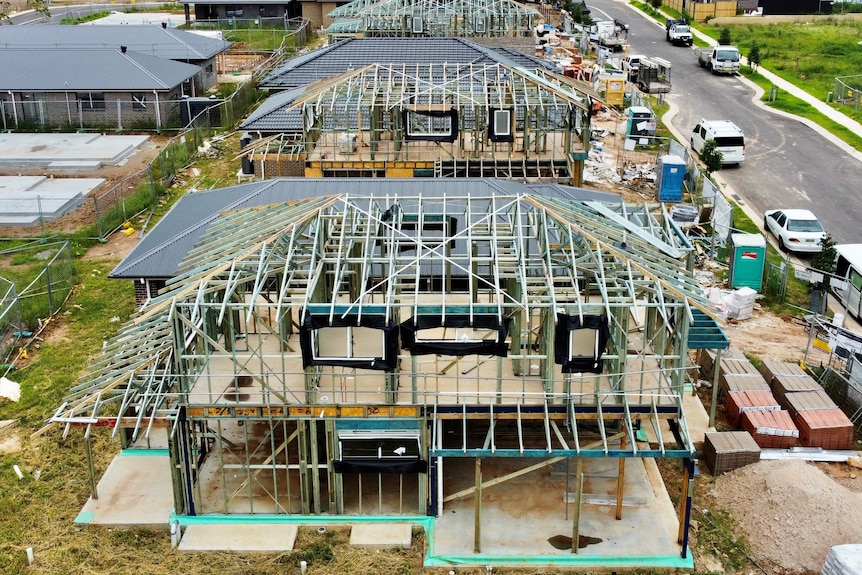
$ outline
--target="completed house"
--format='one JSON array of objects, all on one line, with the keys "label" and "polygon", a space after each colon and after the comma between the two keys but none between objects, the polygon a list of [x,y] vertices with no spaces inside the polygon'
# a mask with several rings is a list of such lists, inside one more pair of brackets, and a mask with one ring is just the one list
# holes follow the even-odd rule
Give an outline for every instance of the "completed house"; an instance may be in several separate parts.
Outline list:
[{"label": "completed house", "polygon": [[52,127],[69,129],[115,127],[130,129],[138,127],[166,127],[180,123],[180,98],[191,93],[194,80],[203,70],[198,66],[128,50],[125,45],[110,49],[102,48],[72,50],[67,48],[0,48],[0,115],[3,129],[15,129]]},{"label": "completed house", "polygon": [[185,11],[186,23],[190,24],[193,20],[198,22],[217,21],[221,20],[235,22],[257,22],[264,23],[275,20],[283,21],[287,19],[301,17],[298,0],[210,0],[198,1],[182,0]]},{"label": "completed house", "polygon": [[96,49],[118,49],[123,45],[129,51],[194,65],[202,70],[194,76],[194,83],[186,94],[193,97],[202,96],[217,83],[217,59],[233,44],[223,39],[165,26],[89,26],[42,25],[38,26],[0,26],[0,48],[85,50]]}]

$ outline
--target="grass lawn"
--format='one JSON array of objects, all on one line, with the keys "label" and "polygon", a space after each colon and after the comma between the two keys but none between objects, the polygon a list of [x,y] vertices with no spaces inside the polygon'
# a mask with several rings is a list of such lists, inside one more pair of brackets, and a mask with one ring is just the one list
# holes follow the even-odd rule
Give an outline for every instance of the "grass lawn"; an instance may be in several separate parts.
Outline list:
[{"label": "grass lawn", "polygon": [[[719,25],[698,25],[699,29],[717,40],[725,26],[729,29],[733,43],[738,46],[743,55],[748,56],[755,41],[759,47],[761,60],[760,65],[787,81],[801,88],[816,98],[823,101],[835,90],[835,77],[859,76],[862,72],[862,19],[852,19],[821,17],[805,22],[772,23],[760,24],[751,23],[751,19],[740,17]],[[850,106],[832,104],[835,108],[858,121],[862,121],[862,112]]]}]

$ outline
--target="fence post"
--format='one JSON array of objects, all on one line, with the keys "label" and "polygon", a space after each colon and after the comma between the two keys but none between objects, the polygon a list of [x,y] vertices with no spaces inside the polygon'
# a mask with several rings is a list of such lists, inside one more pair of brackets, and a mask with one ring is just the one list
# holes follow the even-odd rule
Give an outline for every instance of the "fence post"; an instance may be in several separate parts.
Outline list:
[{"label": "fence post", "polygon": [[45,266],[46,284],[49,308],[49,316],[53,316],[54,310],[52,291],[51,277],[50,270],[50,263]]},{"label": "fence post", "polygon": [[99,238],[104,237],[102,226],[101,218],[99,212],[99,206],[98,197],[93,196],[93,199],[95,216],[96,220],[97,231]]}]

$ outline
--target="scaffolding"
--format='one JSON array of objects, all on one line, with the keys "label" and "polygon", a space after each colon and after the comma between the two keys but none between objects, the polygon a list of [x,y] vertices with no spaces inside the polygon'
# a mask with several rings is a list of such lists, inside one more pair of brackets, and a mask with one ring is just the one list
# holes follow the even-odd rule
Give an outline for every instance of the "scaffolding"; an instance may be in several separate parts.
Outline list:
[{"label": "scaffolding", "polygon": [[355,0],[332,10],[329,14],[332,23],[327,30],[327,36],[330,42],[346,37],[366,36],[373,37],[495,37],[531,38],[535,27],[542,18],[538,11],[523,4],[510,0]]},{"label": "scaffolding", "polygon": [[[223,213],[186,258],[178,275],[115,337],[54,414],[49,425],[80,427],[108,426],[128,444],[160,428],[168,428],[177,514],[438,515],[452,501],[481,490],[481,473],[474,490],[451,492],[444,487],[443,461],[534,458],[545,463],[594,458],[676,458],[683,461],[687,480],[692,476],[695,450],[682,405],[687,353],[696,317],[709,319],[711,308],[693,279],[693,248],[662,205],[612,205],[527,194],[506,194],[503,184],[498,195],[468,195],[328,196]],[[685,558],[690,495],[683,494],[679,510],[681,555]],[[646,447],[637,440],[641,430],[652,430],[658,441]],[[622,462],[616,512],[622,516]],[[370,510],[365,496],[371,490],[378,499]]]}]

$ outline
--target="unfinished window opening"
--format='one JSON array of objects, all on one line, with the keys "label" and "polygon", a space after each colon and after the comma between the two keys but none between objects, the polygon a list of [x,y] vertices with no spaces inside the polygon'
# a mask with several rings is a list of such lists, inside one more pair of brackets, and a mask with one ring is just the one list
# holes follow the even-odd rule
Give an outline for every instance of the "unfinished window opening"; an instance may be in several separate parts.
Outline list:
[{"label": "unfinished window opening", "polygon": [[345,431],[338,433],[339,453],[340,459],[333,461],[336,473],[361,473],[365,472],[386,473],[409,473],[426,472],[427,464],[421,457],[419,432],[399,432],[371,430]]},{"label": "unfinished window opening", "polygon": [[412,355],[425,355],[429,354],[459,356],[479,354],[486,355],[507,356],[508,350],[507,338],[510,318],[500,318],[495,315],[471,315],[432,313],[426,313],[433,310],[423,310],[422,314],[403,322],[400,327],[402,344],[403,348],[409,350]]},{"label": "unfinished window opening", "polygon": [[457,138],[458,132],[458,110],[451,109],[442,111],[426,110],[403,110],[403,124],[405,128],[405,136],[407,140],[454,142]]},{"label": "unfinished window opening", "polygon": [[383,331],[369,328],[349,326],[345,327],[327,327],[312,331],[312,342],[314,359],[337,359],[341,358],[369,360],[383,356],[385,347],[385,335]]},{"label": "unfinished window opening", "polygon": [[500,142],[514,142],[514,137],[512,127],[512,118],[513,114],[511,109],[491,109],[491,122],[489,126],[489,137],[491,141]]},{"label": "unfinished window opening", "polygon": [[397,360],[397,326],[382,316],[365,315],[360,318],[355,315],[342,316],[336,315],[330,320],[329,315],[318,315],[308,313],[300,331],[300,339],[304,368],[313,365],[339,366],[381,370],[392,370]]},{"label": "unfinished window opening", "polygon": [[602,373],[603,369],[602,357],[608,342],[610,335],[607,318],[602,315],[572,316],[565,314],[558,314],[555,338],[555,363],[562,365],[563,373],[577,373],[581,372]]}]

